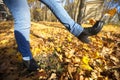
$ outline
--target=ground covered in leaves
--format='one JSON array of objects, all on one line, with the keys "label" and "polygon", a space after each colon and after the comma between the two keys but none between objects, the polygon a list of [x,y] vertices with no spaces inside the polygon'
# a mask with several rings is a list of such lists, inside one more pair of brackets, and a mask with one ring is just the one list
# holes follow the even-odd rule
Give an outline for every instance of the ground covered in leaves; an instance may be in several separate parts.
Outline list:
[{"label": "ground covered in leaves", "polygon": [[[22,66],[22,62],[20,53],[18,51],[13,32],[13,22],[9,21],[10,22],[0,22],[0,80],[120,80],[120,26],[114,25],[108,24],[110,25],[105,25],[103,29],[98,35],[89,38],[93,41],[89,44],[85,44],[81,42],[75,37],[68,32],[60,23],[48,22],[37,22],[39,23],[32,22],[31,32],[30,37],[31,37],[30,41],[31,45],[31,50],[33,54],[33,55],[37,62],[40,68],[40,70],[39,71],[30,73]],[[82,25],[85,26],[91,26],[89,25]]]}]

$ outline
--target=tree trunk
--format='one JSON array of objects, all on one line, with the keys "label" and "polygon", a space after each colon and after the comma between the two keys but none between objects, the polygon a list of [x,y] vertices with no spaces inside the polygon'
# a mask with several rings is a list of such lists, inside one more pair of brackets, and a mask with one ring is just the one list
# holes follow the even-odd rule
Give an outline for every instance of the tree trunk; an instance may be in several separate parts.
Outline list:
[{"label": "tree trunk", "polygon": [[77,23],[77,19],[79,12],[79,8],[80,0],[75,0],[74,5],[77,5],[75,6],[74,7],[74,19]]},{"label": "tree trunk", "polygon": [[80,0],[79,7],[78,13],[79,11],[79,13],[77,17],[77,23],[81,23],[82,21],[83,16],[84,12],[84,6],[85,0]]}]

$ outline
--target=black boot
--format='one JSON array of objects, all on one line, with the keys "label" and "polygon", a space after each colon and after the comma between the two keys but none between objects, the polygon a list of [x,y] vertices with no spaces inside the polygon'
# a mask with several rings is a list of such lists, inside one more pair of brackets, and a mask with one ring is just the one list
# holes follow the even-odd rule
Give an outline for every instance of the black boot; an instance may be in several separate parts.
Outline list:
[{"label": "black boot", "polygon": [[93,27],[84,28],[84,29],[80,35],[79,34],[78,39],[85,43],[89,43],[90,41],[88,37],[91,36],[95,35],[99,33],[103,27],[104,23],[103,21],[97,21],[93,26]]},{"label": "black boot", "polygon": [[39,67],[38,66],[35,60],[33,59],[29,60],[25,61],[27,60],[23,60],[23,64],[28,70],[29,71],[37,71]]}]

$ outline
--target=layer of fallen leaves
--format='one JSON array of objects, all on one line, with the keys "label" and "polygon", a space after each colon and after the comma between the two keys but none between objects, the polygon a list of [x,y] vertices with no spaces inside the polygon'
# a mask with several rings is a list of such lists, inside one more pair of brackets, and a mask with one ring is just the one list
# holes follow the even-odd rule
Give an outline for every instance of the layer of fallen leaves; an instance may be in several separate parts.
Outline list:
[{"label": "layer of fallen leaves", "polygon": [[[13,22],[1,22],[0,25],[0,80],[51,80],[119,80],[120,78],[120,30],[120,26],[110,25],[105,25],[103,29],[98,35],[89,38],[93,41],[89,44],[85,44],[81,42],[75,37],[68,32],[64,27],[64,26],[59,23],[47,22],[42,22],[36,23],[32,22],[31,32],[30,37],[31,37],[30,41],[31,45],[31,50],[33,54],[34,57],[38,63],[40,69],[38,72],[30,73],[22,66],[22,63],[20,54],[17,50],[17,46],[14,38],[13,29]],[[82,25],[85,26],[92,26],[90,25]]]}]

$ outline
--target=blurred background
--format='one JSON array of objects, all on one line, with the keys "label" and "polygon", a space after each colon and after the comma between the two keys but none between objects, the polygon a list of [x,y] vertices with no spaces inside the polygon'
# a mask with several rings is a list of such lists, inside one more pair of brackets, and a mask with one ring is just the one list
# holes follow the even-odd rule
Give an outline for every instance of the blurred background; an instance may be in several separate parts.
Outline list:
[{"label": "blurred background", "polygon": [[[120,0],[59,0],[64,7],[72,18],[77,22],[80,23],[90,23],[92,19],[93,20],[99,20],[101,17],[103,15],[111,10],[112,17],[108,17],[110,18],[106,19],[107,21],[107,23],[119,24],[120,18]],[[43,21],[56,22],[58,21],[49,9],[43,4],[40,1],[36,0],[28,0],[29,6],[30,6],[32,21]],[[12,17],[9,11],[5,5],[3,4],[2,0],[0,0],[0,20],[12,20]]]}]

